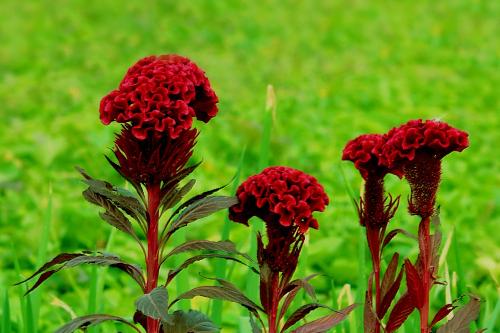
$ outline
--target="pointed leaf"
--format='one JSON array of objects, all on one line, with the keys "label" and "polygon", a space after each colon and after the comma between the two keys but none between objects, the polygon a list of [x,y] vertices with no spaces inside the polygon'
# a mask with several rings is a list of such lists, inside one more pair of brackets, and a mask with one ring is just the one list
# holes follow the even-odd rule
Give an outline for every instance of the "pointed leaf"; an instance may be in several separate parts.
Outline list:
[{"label": "pointed leaf", "polygon": [[252,333],[262,333],[262,329],[261,328],[255,321],[252,314],[250,314],[249,319],[252,330]]},{"label": "pointed leaf", "polygon": [[443,319],[457,307],[451,304],[445,304],[442,308],[438,310],[438,311],[434,317],[430,325],[431,329],[436,324]]},{"label": "pointed leaf", "polygon": [[134,329],[136,332],[141,333],[141,332],[136,326],[122,318],[114,316],[103,314],[95,314],[93,315],[89,315],[76,318],[71,321],[58,329],[55,333],[70,333],[74,332],[79,329],[84,329],[88,327],[92,326],[108,321],[113,321],[120,322]]},{"label": "pointed leaf", "polygon": [[226,185],[210,190],[206,191],[191,198],[186,201],[180,205],[172,215],[173,217],[177,214],[183,209],[211,195],[226,187],[227,185],[226,183]]},{"label": "pointed leaf", "polygon": [[256,273],[259,273],[255,268],[239,259],[231,256],[215,253],[210,253],[206,254],[202,254],[189,258],[185,261],[178,267],[174,270],[169,270],[166,283],[167,286],[171,281],[171,280],[183,270],[192,264],[198,261],[209,258],[218,258],[237,262],[246,266]]},{"label": "pointed leaf", "polygon": [[164,195],[160,203],[160,206],[162,210],[162,212],[173,207],[191,190],[194,186],[196,182],[195,179],[192,179],[182,187],[180,189],[178,188],[173,189],[171,192],[166,195]]},{"label": "pointed leaf", "polygon": [[397,270],[398,269],[399,253],[395,252],[397,253],[394,253],[388,266],[385,272],[382,280],[381,289],[381,297],[383,298],[386,294],[389,289],[392,285],[396,276]]},{"label": "pointed leaf", "polygon": [[[279,319],[281,319],[285,316],[286,312],[298,293],[302,288],[307,288],[306,291],[315,301],[316,297],[313,287],[307,282],[317,276],[317,274],[313,274],[303,279],[300,279],[292,281],[286,286],[280,296],[280,299],[285,297],[282,305],[280,310]],[[311,288],[312,290],[307,291]],[[262,267],[261,272],[262,274]]]},{"label": "pointed leaf", "polygon": [[204,333],[219,332],[219,330],[212,322],[207,316],[200,312],[192,310],[187,311],[189,312],[179,311],[175,311],[173,315],[169,315],[170,319],[170,322],[163,322],[163,333]]},{"label": "pointed leaf", "polygon": [[364,318],[364,331],[367,332],[374,332],[375,328],[377,324],[377,318],[375,314],[375,312],[373,308],[373,302],[372,298],[367,291],[365,294],[364,315],[363,320]]},{"label": "pointed leaf", "polygon": [[479,314],[480,306],[480,299],[475,296],[471,296],[469,303],[468,303],[455,314],[453,318],[437,330],[437,333],[468,333],[470,330],[470,325],[472,321],[476,320]]},{"label": "pointed leaf", "polygon": [[350,312],[359,305],[357,304],[353,304],[339,311],[323,317],[315,320],[304,325],[292,331],[292,333],[313,333],[311,332],[319,333],[323,333],[327,331],[331,328],[338,324],[345,319],[346,319]]},{"label": "pointed leaf", "polygon": [[[33,278],[39,274],[41,274],[37,281],[26,293],[27,294],[35,289],[51,276],[62,269],[74,267],[83,264],[91,264],[103,266],[108,266],[120,269],[132,277],[139,285],[143,290],[145,283],[144,278],[140,269],[130,264],[124,262],[115,256],[107,255],[90,255],[87,253],[76,254],[64,253],[59,255],[44,265],[27,279],[18,283],[23,283]],[[59,265],[58,268],[54,266]]]},{"label": "pointed leaf", "polygon": [[414,235],[403,229],[393,229],[395,230],[391,230],[385,237],[381,248],[382,251],[384,249],[397,234],[402,234],[412,239],[416,239],[418,238]]},{"label": "pointed leaf", "polygon": [[169,321],[168,312],[168,293],[165,287],[157,287],[149,293],[145,294],[136,300],[135,305],[136,309],[148,317],[155,319],[159,319],[163,321]]},{"label": "pointed leaf", "polygon": [[244,255],[242,256],[248,257],[248,256],[237,251],[234,243],[230,241],[219,241],[197,240],[192,240],[194,241],[189,241],[182,244],[178,246],[168,253],[165,258],[171,257],[170,256],[189,251],[203,250],[220,251],[229,252],[227,253],[235,254]]},{"label": "pointed leaf", "polygon": [[421,308],[423,305],[423,297],[422,293],[424,292],[422,281],[416,269],[409,260],[405,260],[405,266],[406,277],[408,292],[413,300],[417,308]]},{"label": "pointed leaf", "polygon": [[292,326],[296,323],[301,320],[311,312],[319,308],[329,308],[325,306],[318,303],[309,303],[311,304],[306,304],[302,306],[292,313],[285,323],[282,329],[281,330],[282,333],[287,329]]},{"label": "pointed leaf", "polygon": [[170,307],[174,304],[180,300],[185,299],[191,299],[195,297],[200,296],[206,297],[212,299],[219,299],[237,303],[243,306],[248,309],[253,313],[257,313],[258,310],[263,311],[263,309],[248,298],[244,295],[241,291],[223,286],[204,286],[200,287],[197,287],[178,296],[170,305]]},{"label": "pointed leaf", "polygon": [[396,279],[385,294],[382,299],[380,307],[380,310],[378,314],[379,318],[383,318],[387,312],[395,297],[400,287],[403,275],[403,269],[402,267]]},{"label": "pointed leaf", "polygon": [[409,294],[405,293],[398,301],[392,310],[389,316],[386,327],[386,333],[390,333],[394,332],[405,322],[408,317],[413,311],[415,308],[414,302]]},{"label": "pointed leaf", "polygon": [[194,221],[205,217],[220,210],[228,208],[232,206],[238,202],[237,197],[219,196],[209,196],[211,197],[206,197],[197,201],[183,210],[170,226],[168,233],[170,235],[177,230],[185,226]]}]

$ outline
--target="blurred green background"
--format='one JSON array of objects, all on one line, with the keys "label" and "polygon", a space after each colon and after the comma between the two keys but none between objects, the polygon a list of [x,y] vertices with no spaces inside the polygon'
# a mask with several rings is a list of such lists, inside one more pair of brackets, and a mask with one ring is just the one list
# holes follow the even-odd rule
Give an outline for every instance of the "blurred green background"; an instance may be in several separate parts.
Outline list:
[{"label": "blurred green background", "polygon": [[[370,262],[364,259],[363,236],[346,185],[358,192],[362,180],[350,163],[340,162],[341,152],[346,141],[362,133],[382,133],[412,118],[438,118],[470,133],[471,147],[460,154],[455,153],[445,158],[439,199],[445,240],[454,232],[446,259],[453,298],[469,292],[477,294],[485,301],[478,325],[492,329],[498,312],[498,281],[500,277],[499,224],[498,128],[500,72],[499,22],[500,2],[465,0],[441,1],[146,1],[26,1],[4,0],[0,2],[0,272],[0,293],[5,318],[5,292],[7,288],[13,332],[28,332],[21,308],[23,288],[10,286],[31,273],[37,265],[60,252],[105,248],[112,228],[98,219],[98,209],[85,202],[80,194],[84,188],[73,166],[82,166],[93,176],[124,185],[103,157],[110,152],[117,127],[101,125],[98,116],[99,99],[117,86],[128,67],[140,58],[153,54],[177,53],[191,58],[205,71],[220,99],[220,113],[208,124],[200,125],[201,132],[194,159],[204,161],[195,173],[197,193],[229,182],[235,173],[242,150],[247,147],[242,170],[244,177],[256,172],[265,115],[266,85],[273,84],[277,97],[277,110],[270,147],[270,164],[289,165],[315,175],[325,187],[332,201],[326,212],[317,215],[321,228],[311,231],[300,274],[323,273],[314,283],[322,301],[335,307],[343,286],[349,283],[354,299],[359,301]],[[49,332],[71,318],[67,311],[53,303],[62,300],[79,315],[87,314],[90,275],[95,274],[88,266],[59,274],[36,293],[41,308],[37,332]],[[123,276],[111,270],[103,274],[102,311],[130,317],[138,290]],[[218,239],[225,217],[223,211],[186,230],[186,239]],[[405,183],[393,178],[387,180],[389,192],[402,195],[402,204],[393,224],[415,232],[418,221],[405,213],[408,189]],[[133,241],[117,233],[108,249],[130,261],[141,262],[140,254]],[[214,275],[209,263],[202,263],[185,275],[191,286],[210,283],[197,274]],[[224,332],[233,332],[239,320],[240,308],[225,303]],[[251,229],[235,224],[230,237],[243,250],[248,249]],[[387,253],[395,249],[415,259],[416,244],[403,237],[397,239]],[[358,309],[350,324],[338,329],[358,333],[362,309]],[[435,288],[436,305],[445,303],[445,287]],[[191,306],[205,312],[208,302],[196,298]],[[233,277],[246,276],[246,271],[236,267]],[[242,287],[244,279],[233,278]]]}]

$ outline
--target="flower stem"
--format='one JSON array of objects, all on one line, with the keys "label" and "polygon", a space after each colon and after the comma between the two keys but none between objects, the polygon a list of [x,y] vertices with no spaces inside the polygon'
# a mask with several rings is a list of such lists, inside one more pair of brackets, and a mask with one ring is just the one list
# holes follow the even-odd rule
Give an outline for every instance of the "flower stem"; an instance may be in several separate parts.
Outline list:
[{"label": "flower stem", "polygon": [[430,217],[423,217],[419,227],[419,244],[422,267],[423,306],[420,310],[420,323],[421,333],[430,333],[429,323],[430,291],[432,286],[431,271],[431,264],[432,260],[431,255],[431,248],[430,223]]},{"label": "flower stem", "polygon": [[[148,198],[148,226],[147,235],[148,251],[146,261],[147,276],[146,287],[146,293],[151,292],[157,286],[159,271],[159,243],[158,234],[159,214],[160,192],[160,184],[151,184],[147,186]],[[160,324],[159,321],[152,318],[147,318],[147,333],[158,333]]]},{"label": "flower stem", "polygon": [[279,286],[280,285],[279,280],[279,272],[271,272],[271,282],[269,285],[272,290],[269,290],[270,300],[270,306],[268,315],[269,333],[277,333],[278,331],[277,323],[277,318],[279,302],[280,289]]},{"label": "flower stem", "polygon": [[[378,228],[374,228],[368,225],[366,230],[367,232],[367,239],[371,255],[372,261],[373,272],[375,280],[375,313],[378,314],[381,304],[381,295],[380,272],[380,260],[381,262],[380,253],[380,231]],[[373,333],[380,333],[380,324],[378,320],[375,323],[375,325]],[[368,288],[372,289],[372,285],[369,285]]]}]

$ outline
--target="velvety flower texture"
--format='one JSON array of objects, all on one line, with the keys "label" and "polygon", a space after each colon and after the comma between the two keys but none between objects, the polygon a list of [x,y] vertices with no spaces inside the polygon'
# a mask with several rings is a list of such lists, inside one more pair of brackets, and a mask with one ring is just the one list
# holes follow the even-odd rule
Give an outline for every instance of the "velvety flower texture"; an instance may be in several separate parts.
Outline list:
[{"label": "velvety flower texture", "polygon": [[342,159],[352,161],[363,177],[366,181],[370,174],[382,177],[388,173],[393,173],[401,177],[401,171],[398,169],[389,169],[388,165],[382,161],[381,157],[382,149],[386,141],[386,137],[384,135],[376,134],[365,134],[357,137],[347,143],[343,151]]},{"label": "velvety flower texture", "polygon": [[424,121],[420,120],[412,120],[401,126],[390,130],[387,135],[387,141],[383,148],[382,153],[383,163],[392,166],[414,160],[416,156],[417,152],[425,152],[439,159],[454,151],[460,152],[469,146],[468,134],[465,132],[452,127],[445,122],[430,120]]},{"label": "velvety flower texture", "polygon": [[[198,133],[196,129],[192,129],[181,132],[175,140],[167,136],[158,138],[154,136],[148,136],[145,140],[140,140],[135,137],[127,124],[116,138],[114,153],[119,164],[111,163],[118,172],[135,184],[142,184],[149,185],[172,181],[180,174],[191,157]],[[176,185],[176,182],[169,185],[172,186]]]},{"label": "velvety flower texture", "polygon": [[106,125],[114,121],[131,125],[132,134],[137,138],[143,140],[151,133],[157,137],[166,135],[173,139],[179,137],[180,133],[191,128],[194,117],[206,123],[218,113],[217,105],[218,99],[203,71],[195,64],[188,59],[177,55],[162,55],[143,58],[130,68],[117,89],[111,92],[100,101],[100,119]]},{"label": "velvety flower texture", "polygon": [[394,200],[390,196],[388,200],[384,196],[384,176],[388,173],[393,173],[401,177],[403,172],[398,168],[391,169],[385,164],[381,162],[381,156],[382,149],[386,141],[386,136],[378,134],[366,134],[361,135],[347,143],[344,149],[342,159],[352,161],[360,172],[365,181],[364,186],[364,194],[359,203],[358,210],[361,225],[366,226],[372,229],[379,229],[385,227],[394,214],[398,204],[398,199]]},{"label": "velvety flower texture", "polygon": [[236,194],[240,203],[230,208],[230,220],[248,225],[248,220],[253,216],[257,216],[266,222],[268,226],[274,229],[279,226],[296,229],[303,235],[310,227],[318,229],[318,222],[312,215],[314,211],[323,211],[329,200],[322,187],[315,178],[301,171],[288,167],[277,166],[266,168],[259,174],[250,177],[240,185]]},{"label": "velvety flower texture", "polygon": [[446,123],[432,120],[413,120],[397,128],[392,129],[387,135],[388,139],[382,150],[383,161],[392,167],[402,167],[406,178],[411,188],[411,196],[409,202],[409,209],[410,213],[426,218],[432,215],[434,211],[436,193],[439,185],[441,172],[441,159],[451,152],[456,151],[460,152],[469,146],[468,133],[452,127]]}]

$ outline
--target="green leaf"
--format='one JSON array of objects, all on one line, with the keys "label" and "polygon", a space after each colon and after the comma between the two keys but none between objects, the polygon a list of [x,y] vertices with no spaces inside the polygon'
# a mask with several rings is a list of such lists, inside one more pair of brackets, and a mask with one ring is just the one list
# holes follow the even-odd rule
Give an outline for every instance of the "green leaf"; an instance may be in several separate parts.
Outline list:
[{"label": "green leaf", "polygon": [[192,310],[187,311],[189,312],[179,311],[175,311],[173,315],[169,315],[170,322],[162,322],[163,326],[163,333],[203,333],[218,332],[219,330],[212,322],[207,316],[200,312]]},{"label": "green leaf", "polygon": [[180,189],[176,188],[166,194],[162,199],[160,203],[161,210],[162,214],[164,211],[173,207],[192,189],[196,182],[194,179],[192,179],[182,187]]},{"label": "green leaf", "polygon": [[179,215],[173,222],[170,226],[167,234],[170,235],[180,228],[185,226],[194,221],[210,215],[220,210],[228,208],[234,205],[238,202],[237,198],[233,196],[208,196],[197,201],[184,209]]},{"label": "green leaf", "polygon": [[135,305],[137,310],[147,316],[155,319],[159,319],[166,322],[170,321],[168,314],[168,293],[165,287],[157,287],[147,294],[145,294],[136,300]]},{"label": "green leaf", "polygon": [[292,326],[299,321],[309,314],[311,312],[319,308],[329,308],[326,306],[322,305],[318,303],[309,303],[311,304],[306,304],[302,306],[292,313],[285,323],[282,329],[281,330],[282,333],[287,329]]},{"label": "green leaf", "polygon": [[71,333],[79,329],[82,329],[102,323],[106,321],[114,321],[123,323],[128,326],[134,329],[136,332],[141,333],[140,331],[136,326],[122,318],[114,316],[103,314],[95,314],[93,315],[89,315],[76,318],[66,324],[58,329],[55,333]]}]

